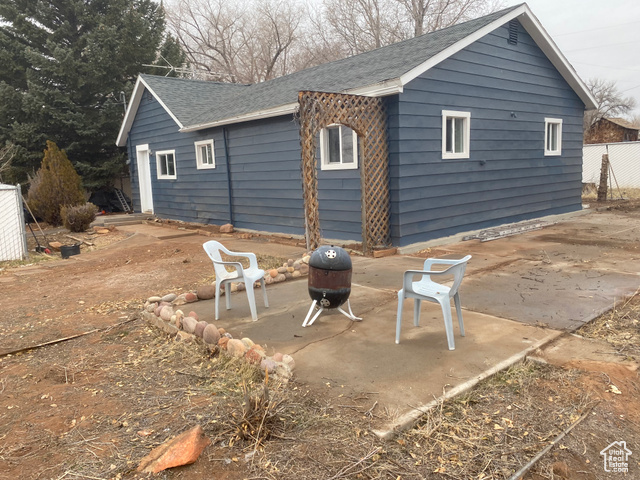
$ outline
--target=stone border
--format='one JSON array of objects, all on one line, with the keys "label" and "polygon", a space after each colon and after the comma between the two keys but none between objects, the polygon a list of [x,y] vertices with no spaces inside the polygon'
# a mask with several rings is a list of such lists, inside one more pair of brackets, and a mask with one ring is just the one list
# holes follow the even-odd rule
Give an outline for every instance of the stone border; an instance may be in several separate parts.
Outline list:
[{"label": "stone border", "polygon": [[[162,330],[176,341],[185,343],[200,342],[213,354],[223,353],[238,358],[243,358],[247,363],[258,366],[263,373],[275,376],[287,382],[291,377],[296,363],[291,356],[277,352],[272,356],[267,356],[263,347],[253,342],[250,338],[234,339],[232,335],[225,330],[205,321],[200,321],[196,312],[191,311],[186,316],[183,310],[174,308],[202,300],[215,298],[215,284],[201,286],[194,291],[181,294],[172,293],[161,296],[151,296],[144,303],[143,319]],[[289,259],[280,267],[266,271],[264,277],[265,284],[271,284],[297,278],[308,274],[310,254],[306,254],[299,260]],[[229,289],[231,293],[246,289],[244,282],[232,283]],[[261,286],[259,281],[254,284],[254,288]],[[221,295],[227,294],[222,287]]]}]

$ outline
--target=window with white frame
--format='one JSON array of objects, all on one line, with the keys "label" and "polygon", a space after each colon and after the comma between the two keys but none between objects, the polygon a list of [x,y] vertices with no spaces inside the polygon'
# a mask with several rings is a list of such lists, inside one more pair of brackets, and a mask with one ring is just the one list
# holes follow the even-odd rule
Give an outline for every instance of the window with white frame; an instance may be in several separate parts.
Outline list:
[{"label": "window with white frame", "polygon": [[214,141],[212,140],[205,140],[201,141],[195,142],[197,169],[204,169],[215,168]]},{"label": "window with white frame", "polygon": [[454,111],[442,110],[442,159],[460,159],[469,158],[470,144],[470,112]]},{"label": "window with white frame", "polygon": [[177,177],[176,171],[175,154],[175,149],[170,151],[160,151],[156,152],[157,172],[157,179],[176,179]]},{"label": "window with white frame", "polygon": [[325,128],[320,131],[321,170],[344,169],[358,169],[358,138],[356,132],[344,125],[332,125]]},{"label": "window with white frame", "polygon": [[561,155],[562,145],[562,119],[549,118],[545,118],[545,147],[544,152],[545,156],[557,156]]}]

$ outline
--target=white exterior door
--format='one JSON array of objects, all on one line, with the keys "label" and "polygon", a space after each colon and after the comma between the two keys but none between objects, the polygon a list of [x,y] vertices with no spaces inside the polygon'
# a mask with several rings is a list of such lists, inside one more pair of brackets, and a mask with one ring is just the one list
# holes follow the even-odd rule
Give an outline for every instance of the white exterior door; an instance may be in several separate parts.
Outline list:
[{"label": "white exterior door", "polygon": [[138,182],[140,195],[141,211],[144,213],[153,213],[153,201],[152,194],[151,175],[149,161],[149,148],[148,144],[136,146]]}]

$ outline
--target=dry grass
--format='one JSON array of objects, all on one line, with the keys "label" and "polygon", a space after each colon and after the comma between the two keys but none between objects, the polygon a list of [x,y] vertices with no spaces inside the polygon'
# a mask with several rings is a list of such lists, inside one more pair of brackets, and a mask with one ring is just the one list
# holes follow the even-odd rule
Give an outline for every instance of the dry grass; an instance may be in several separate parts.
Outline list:
[{"label": "dry grass", "polygon": [[296,412],[292,419],[297,423],[288,425],[287,441],[269,442],[251,464],[256,478],[284,479],[397,478],[447,478],[460,479],[507,478],[550,442],[561,431],[577,420],[589,405],[589,399],[581,390],[572,387],[580,373],[533,363],[524,362],[494,376],[480,385],[470,393],[445,403],[426,413],[419,425],[398,437],[394,442],[386,443],[369,433],[370,423],[378,417],[364,407],[351,407],[345,410],[308,395],[297,395],[298,401],[292,403]]},{"label": "dry grass", "polygon": [[[613,190],[608,192],[607,199],[611,198],[614,200],[618,199],[636,200],[640,200],[640,188],[618,188],[614,186]],[[597,185],[593,184],[588,184],[583,189],[582,199],[586,202],[594,202],[597,198]]]},{"label": "dry grass", "polygon": [[640,295],[638,292],[629,298],[623,303],[580,328],[576,333],[586,337],[600,339],[604,340],[614,347],[621,355],[627,356],[635,360],[640,359]]}]

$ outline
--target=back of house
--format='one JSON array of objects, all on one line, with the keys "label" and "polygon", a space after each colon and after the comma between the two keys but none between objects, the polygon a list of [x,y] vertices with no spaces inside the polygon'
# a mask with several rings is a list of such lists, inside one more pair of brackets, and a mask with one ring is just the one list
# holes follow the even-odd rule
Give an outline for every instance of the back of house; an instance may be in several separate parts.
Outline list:
[{"label": "back of house", "polygon": [[[208,224],[232,223],[237,229],[303,235],[316,228],[325,241],[365,242],[369,249],[383,244],[405,247],[463,232],[581,209],[583,110],[595,107],[593,97],[525,3],[464,23],[389,46],[254,85],[238,85],[141,75],[137,82],[116,144],[128,147],[135,209],[152,213],[159,217]],[[368,128],[363,119],[374,114],[372,108],[382,111],[384,128]],[[299,110],[299,92],[310,92],[317,102]],[[311,145],[313,156],[309,171],[301,145]],[[328,102],[339,102],[347,112],[330,113]],[[373,151],[384,152],[384,163],[373,165]]]}]

